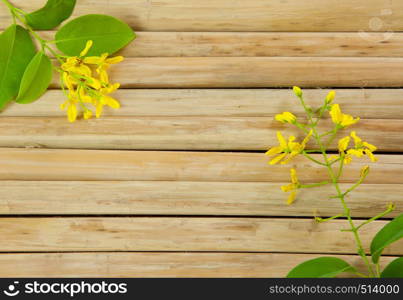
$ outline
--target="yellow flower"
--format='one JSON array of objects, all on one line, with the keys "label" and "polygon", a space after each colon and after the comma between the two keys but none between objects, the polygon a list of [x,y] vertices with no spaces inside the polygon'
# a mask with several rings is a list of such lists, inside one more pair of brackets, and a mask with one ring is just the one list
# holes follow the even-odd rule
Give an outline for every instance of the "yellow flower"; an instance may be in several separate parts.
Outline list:
[{"label": "yellow flower", "polygon": [[376,162],[378,160],[373,154],[373,152],[377,150],[377,147],[373,145],[366,142],[362,141],[362,139],[357,136],[355,131],[351,132],[351,134],[352,139],[353,138],[355,145],[355,147],[347,151],[347,154],[356,156],[356,157],[360,158],[365,154],[369,157],[372,162]]},{"label": "yellow flower", "polygon": [[294,94],[298,97],[302,97],[303,93],[300,87],[296,86],[294,86],[293,89]]},{"label": "yellow flower", "polygon": [[290,123],[292,124],[296,122],[296,116],[289,112],[283,112],[282,114],[278,114],[275,116],[275,120],[276,120],[283,123]]},{"label": "yellow flower", "polygon": [[291,191],[291,192],[287,200],[287,204],[290,205],[295,201],[296,195],[296,190],[299,188],[300,184],[297,176],[296,169],[292,168],[290,171],[291,183],[287,185],[281,187],[281,188],[283,192],[287,192]]},{"label": "yellow flower", "polygon": [[[101,115],[105,105],[115,109],[120,108],[120,103],[109,95],[120,87],[120,83],[110,83],[107,71],[111,64],[115,64],[123,60],[123,56],[109,58],[107,53],[97,56],[85,57],[93,45],[93,41],[87,41],[85,48],[81,51],[80,55],[66,58],[61,66],[64,72],[62,74],[62,85],[68,89],[68,99],[61,107],[63,110],[67,108],[67,114],[70,122],[74,122],[77,118],[77,110],[76,105],[79,103],[83,109],[83,115],[84,119],[89,119],[93,116],[93,112],[84,104],[92,104],[95,108],[95,114],[98,119]],[[97,65],[96,73],[90,65]]]},{"label": "yellow flower", "polygon": [[329,104],[334,100],[336,93],[335,91],[330,91],[326,97],[326,104]]},{"label": "yellow flower", "polygon": [[345,114],[342,113],[338,104],[335,104],[331,106],[330,114],[333,122],[338,125],[342,128],[352,125],[356,123],[361,119],[359,118],[354,119],[351,115]]},{"label": "yellow flower", "polygon": [[279,146],[273,147],[264,154],[270,156],[277,155],[268,162],[272,165],[279,163],[281,160],[281,164],[286,164],[292,159],[303,151],[312,134],[312,129],[301,143],[295,142],[295,136],[290,136],[287,142],[280,132],[277,132],[277,137],[279,142]]}]

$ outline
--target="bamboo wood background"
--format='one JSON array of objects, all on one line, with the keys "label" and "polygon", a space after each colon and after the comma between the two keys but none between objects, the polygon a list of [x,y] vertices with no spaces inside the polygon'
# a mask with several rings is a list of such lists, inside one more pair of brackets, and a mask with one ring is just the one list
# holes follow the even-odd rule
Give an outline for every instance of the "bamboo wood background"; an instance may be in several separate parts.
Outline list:
[{"label": "bamboo wood background", "polygon": [[[108,13],[129,23],[138,34],[137,40],[120,52],[127,58],[124,63],[112,68],[114,80],[122,83],[123,88],[115,94],[123,106],[120,110],[106,110],[104,118],[69,124],[59,106],[64,97],[55,80],[50,91],[33,105],[10,104],[0,115],[0,277],[138,277],[282,277],[296,264],[319,255],[334,255],[348,260],[359,269],[363,269],[350,234],[338,231],[347,223],[341,220],[319,225],[312,221],[313,212],[324,217],[341,213],[338,201],[325,200],[333,193],[331,187],[302,191],[294,206],[285,206],[285,194],[278,188],[289,180],[289,166],[268,166],[263,151],[276,144],[275,131],[280,130],[295,134],[295,130],[272,121],[275,114],[289,109],[302,119],[303,113],[289,87],[299,85],[306,88],[305,93],[310,105],[318,106],[331,87],[337,90],[337,100],[347,113],[363,118],[354,128],[361,136],[379,147],[379,162],[373,166],[365,184],[356,190],[348,200],[354,216],[363,219],[377,215],[390,202],[395,202],[398,208],[389,218],[403,212],[403,51],[403,3],[399,1],[375,0],[291,0],[287,1],[173,0],[79,0],[75,14]],[[304,159],[297,159],[292,165],[298,166],[301,180],[307,182],[323,181],[326,171]],[[358,176],[360,168],[369,162],[356,160],[347,169],[341,184],[348,188]],[[387,249],[381,264],[386,264],[395,256],[403,255],[403,242],[397,242]],[[367,250],[372,236],[387,220],[372,222],[363,232],[363,239]],[[41,6],[42,0],[12,1],[22,9],[30,11]],[[0,28],[4,28],[10,20],[6,8],[0,5]],[[322,126],[323,131],[331,125],[329,119]],[[43,32],[44,37],[52,37],[55,32]]]}]

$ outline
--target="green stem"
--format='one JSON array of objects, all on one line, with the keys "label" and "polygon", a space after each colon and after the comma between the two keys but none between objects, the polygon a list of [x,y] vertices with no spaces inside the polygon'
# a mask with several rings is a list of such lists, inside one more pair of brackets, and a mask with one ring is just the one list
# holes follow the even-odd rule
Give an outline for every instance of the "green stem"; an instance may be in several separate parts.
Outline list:
[{"label": "green stem", "polygon": [[315,159],[307,153],[305,152],[307,151],[303,151],[302,153],[305,157],[314,162],[321,165],[325,166],[327,165]]},{"label": "green stem", "polygon": [[[338,179],[334,172],[332,168],[325,148],[317,131],[315,126],[312,126],[313,136],[321,150],[329,175],[335,188],[337,192],[337,196],[340,198],[344,211],[344,215],[346,216],[358,248],[358,253],[362,258],[368,269],[370,276],[375,276],[374,272],[367,256],[365,252],[360,238],[351,216],[350,211],[348,207],[344,198],[344,195],[341,191],[338,181]],[[311,125],[314,124],[310,110],[307,107],[302,96],[298,98],[300,98],[301,103],[305,110],[309,118]],[[331,141],[337,132],[336,128],[335,131],[330,140]]]},{"label": "green stem", "polygon": [[355,228],[358,230],[362,227],[376,220],[385,216],[394,210],[394,207],[389,207],[387,210],[379,214],[378,215],[371,218],[362,223],[358,226]]},{"label": "green stem", "polygon": [[315,221],[319,222],[317,223],[322,223],[330,221],[338,218],[346,216],[343,214],[345,213],[341,214],[331,217],[323,219],[319,217],[315,217]]}]

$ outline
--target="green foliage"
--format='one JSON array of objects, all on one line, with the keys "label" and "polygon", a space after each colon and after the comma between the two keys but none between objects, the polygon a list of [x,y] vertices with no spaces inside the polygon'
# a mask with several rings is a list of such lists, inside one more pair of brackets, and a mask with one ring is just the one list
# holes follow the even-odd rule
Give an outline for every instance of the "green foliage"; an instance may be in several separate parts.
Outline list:
[{"label": "green foliage", "polygon": [[403,257],[401,257],[394,260],[385,268],[381,274],[381,278],[403,278]]},{"label": "green foliage", "polygon": [[343,260],[338,258],[332,257],[322,257],[310,260],[309,260],[302,263],[297,266],[288,273],[287,278],[331,278],[335,277],[339,274],[345,272],[355,272],[355,269],[349,264]]},{"label": "green foliage", "polygon": [[374,263],[378,263],[380,255],[385,247],[398,240],[403,238],[403,214],[401,214],[383,227],[376,235],[372,241],[370,248],[371,250],[372,259]]},{"label": "green foliage", "polygon": [[51,30],[59,25],[65,20],[70,17],[73,12],[76,2],[76,0],[48,0],[44,7],[36,11],[26,15],[26,20],[28,24],[32,29],[37,30]]},{"label": "green foliage", "polygon": [[27,66],[35,54],[35,48],[29,33],[22,27],[18,25],[10,25],[0,36],[0,109],[4,107],[7,103],[15,98],[18,93],[22,77]]},{"label": "green foliage", "polygon": [[51,81],[52,77],[52,65],[50,59],[42,52],[38,52],[31,61],[27,67],[22,78],[20,87],[16,102],[23,104],[27,104],[32,102],[38,99],[47,89]]},{"label": "green foliage", "polygon": [[89,56],[96,55],[100,55],[104,53],[112,54],[124,47],[135,38],[135,34],[127,24],[113,17],[105,15],[92,14],[79,17],[65,24],[56,34],[56,44],[59,50],[63,52],[64,54],[72,56],[78,56],[89,40],[93,40],[93,46],[88,54]]}]

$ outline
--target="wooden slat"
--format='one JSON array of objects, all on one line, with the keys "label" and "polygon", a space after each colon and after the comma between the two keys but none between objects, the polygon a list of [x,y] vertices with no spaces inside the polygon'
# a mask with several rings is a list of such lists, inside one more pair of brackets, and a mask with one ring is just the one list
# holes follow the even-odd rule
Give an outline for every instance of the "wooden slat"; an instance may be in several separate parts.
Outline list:
[{"label": "wooden slat", "polygon": [[[165,58],[129,58],[120,64],[111,68],[111,77],[114,82],[120,82],[124,88],[241,88],[264,87],[289,87],[295,85],[306,87],[403,87],[403,58],[363,58],[309,57],[222,57],[167,57]],[[57,87],[60,81],[55,75],[52,86]]]},{"label": "wooden slat", "polygon": [[140,32],[135,42],[126,48],[122,53],[129,57],[180,57],[227,56],[270,56],[323,57],[403,57],[402,47],[403,33],[370,33],[366,36],[358,33],[316,33],[310,32],[306,33],[290,32],[275,33],[251,32],[245,33],[179,32]]},{"label": "wooden slat", "polygon": [[[327,171],[321,166],[312,163],[304,157],[295,159],[292,164],[271,166],[267,164],[269,158],[261,153],[225,153],[203,152],[135,151],[79,150],[16,149],[0,148],[0,180],[48,180],[52,181],[67,180],[99,180],[182,181],[269,182],[289,182],[289,166],[296,166],[301,170],[299,175],[301,182],[320,182],[328,177]],[[378,155],[380,161],[372,166],[371,172],[366,179],[366,183],[387,184],[403,183],[403,156],[397,155]],[[345,169],[344,177],[340,178],[341,182],[356,182],[361,168],[369,162],[366,160],[356,160]]]},{"label": "wooden slat", "polygon": [[[339,214],[342,209],[339,201],[328,201],[329,197],[335,195],[334,186],[303,190],[298,193],[298,199],[293,206],[285,206],[285,199],[288,195],[280,190],[281,183],[266,183],[196,182],[135,182],[115,182],[111,181],[95,182],[4,181],[0,183],[0,214],[6,215],[27,214],[54,215],[82,214],[87,215],[91,214],[152,215],[221,215],[286,216],[312,216],[315,207],[319,216],[331,216]],[[403,184],[365,184],[348,196],[348,201],[352,214],[357,217],[371,217],[377,212],[382,212],[389,203],[394,202],[396,206],[396,210],[386,217],[392,217],[403,213],[403,201],[400,197],[403,193]],[[341,184],[342,191],[347,189],[351,184]]]},{"label": "wooden slat", "polygon": [[[82,0],[77,5],[75,15],[79,15],[91,13],[104,13],[119,17],[130,24],[135,30],[152,31],[360,31],[371,31],[370,24],[374,24],[371,28],[377,31],[383,31],[390,30],[399,31],[403,30],[403,4],[399,1],[373,0],[329,0],[325,1],[319,0],[302,1],[296,0],[283,1],[279,0],[266,1],[262,0],[237,1],[229,0],[164,0],[156,1],[134,0],[119,0],[115,1],[99,0]],[[18,1],[17,5],[25,10],[30,11],[43,5],[43,1],[37,0]],[[2,5],[0,19],[0,27],[5,27],[10,21],[7,9]],[[382,20],[370,21],[377,16]],[[376,26],[380,21],[382,26]]]},{"label": "wooden slat", "polygon": [[[298,116],[306,116],[293,92],[288,89],[131,89],[127,90],[119,90],[113,94],[121,103],[122,107],[119,111],[105,107],[104,116],[195,116],[258,117],[272,117],[276,114],[283,111],[291,111]],[[345,112],[366,119],[400,119],[403,115],[403,89],[336,89],[337,97],[335,101],[340,104]],[[60,111],[59,104],[63,102],[65,97],[62,91],[50,90],[38,101],[29,105],[11,104],[1,112],[0,117],[15,116],[31,117],[36,116],[42,117],[47,116],[65,116],[65,111]],[[305,89],[304,92],[307,103],[313,107],[318,107],[323,104],[323,100],[329,91],[318,89]],[[323,116],[328,118],[328,113]]]},{"label": "wooden slat", "polygon": [[[279,33],[273,32],[137,32],[136,40],[123,49],[120,54],[126,57],[204,57],[208,56],[219,57],[263,56],[327,57],[403,57],[403,51],[401,45],[403,41],[403,34],[398,32],[392,33],[378,33],[372,32],[367,36],[358,33],[338,32],[326,33],[304,32],[283,32]],[[53,40],[56,32],[41,32],[41,36],[48,40]]]},{"label": "wooden slat", "polygon": [[[0,277],[113,277],[143,277],[197,277],[218,278],[241,277],[257,277],[261,278],[274,277],[284,277],[293,267],[306,260],[316,258],[317,254],[286,254],[264,253],[46,253],[24,254],[0,254]],[[366,269],[358,255],[337,255],[336,257],[346,260],[360,271],[365,273]],[[381,262],[382,268],[395,257],[382,257]],[[352,274],[344,274],[340,276],[352,276]]]},{"label": "wooden slat", "polygon": [[[258,117],[144,117],[112,117],[100,119],[95,119],[85,122],[78,122],[73,125],[67,121],[66,117],[49,117],[45,118],[31,117],[11,117],[7,118],[0,118],[0,147],[27,147],[34,146],[48,148],[108,149],[137,149],[170,150],[266,150],[278,144],[276,132],[281,131],[286,135],[296,135],[301,141],[306,134],[293,126],[284,125],[270,118]],[[356,130],[363,139],[378,146],[380,151],[403,151],[403,120],[374,120],[362,120],[351,130]],[[321,125],[321,132],[327,132],[333,128],[333,123],[329,120]],[[318,147],[312,139],[307,147]],[[350,133],[342,131],[337,137],[342,137]],[[330,148],[337,149],[337,141]]]},{"label": "wooden slat", "polygon": [[[341,232],[340,229],[348,226],[348,222],[343,220],[319,224],[309,219],[221,218],[186,218],[182,217],[174,218],[149,217],[125,218],[103,218],[73,217],[75,218],[0,218],[0,251],[6,252],[33,251],[186,251],[214,251],[261,252],[328,253],[352,254],[356,252],[353,234],[346,232]],[[376,221],[368,224],[360,233],[364,246],[367,250],[373,237],[386,223],[385,221]],[[403,255],[403,239],[387,247],[383,253],[393,255]]]}]

